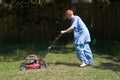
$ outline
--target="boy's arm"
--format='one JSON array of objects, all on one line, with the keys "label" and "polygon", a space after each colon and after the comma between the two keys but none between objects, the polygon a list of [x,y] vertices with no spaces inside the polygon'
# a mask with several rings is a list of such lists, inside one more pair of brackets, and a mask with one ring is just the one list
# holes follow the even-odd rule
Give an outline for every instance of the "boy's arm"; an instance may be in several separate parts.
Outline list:
[{"label": "boy's arm", "polygon": [[75,28],[72,26],[68,28],[69,29],[63,30],[61,31],[61,35],[62,34],[68,33],[73,31],[72,30]]}]

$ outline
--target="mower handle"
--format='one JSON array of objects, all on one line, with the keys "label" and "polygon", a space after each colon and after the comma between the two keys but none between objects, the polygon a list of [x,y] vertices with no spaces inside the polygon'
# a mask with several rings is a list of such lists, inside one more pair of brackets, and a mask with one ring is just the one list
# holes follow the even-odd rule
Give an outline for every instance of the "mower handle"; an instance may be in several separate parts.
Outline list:
[{"label": "mower handle", "polygon": [[60,33],[55,39],[49,47],[48,48],[48,52],[50,50],[57,41],[63,34]]}]

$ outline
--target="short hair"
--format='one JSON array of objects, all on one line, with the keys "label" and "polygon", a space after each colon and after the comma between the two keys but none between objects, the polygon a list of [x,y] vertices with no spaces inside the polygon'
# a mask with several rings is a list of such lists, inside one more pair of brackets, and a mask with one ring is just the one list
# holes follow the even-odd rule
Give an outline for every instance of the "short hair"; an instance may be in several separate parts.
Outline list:
[{"label": "short hair", "polygon": [[69,14],[69,15],[73,15],[73,10],[68,9],[65,13],[66,15]]}]

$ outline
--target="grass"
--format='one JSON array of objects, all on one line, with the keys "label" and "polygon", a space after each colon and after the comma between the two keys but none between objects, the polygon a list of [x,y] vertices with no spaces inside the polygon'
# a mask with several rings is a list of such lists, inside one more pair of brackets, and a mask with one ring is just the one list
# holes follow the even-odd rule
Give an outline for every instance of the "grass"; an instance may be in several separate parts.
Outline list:
[{"label": "grass", "polygon": [[[79,61],[76,57],[76,54],[75,49],[73,43],[68,43],[60,45],[57,45],[51,49],[48,54],[43,57],[44,60],[46,61],[47,67],[46,69],[33,69],[24,71],[20,71],[19,68],[20,63],[24,61],[27,54],[36,53],[37,55],[41,57],[42,55],[42,51],[43,53],[47,44],[48,43],[41,45],[43,44],[35,43],[18,43],[6,44],[1,43],[0,48],[0,79],[5,80],[119,80],[120,78],[120,62],[117,62],[112,59],[112,55],[107,54],[107,50],[109,50],[109,48],[105,49],[106,50],[104,51],[98,47],[97,44],[92,45],[93,56],[95,64],[93,66],[89,66],[84,68],[80,68],[79,66],[80,62]],[[96,46],[97,50],[96,50],[94,46]],[[100,51],[102,52],[97,52]],[[103,47],[105,48],[105,46]],[[66,46],[63,46],[64,45]],[[104,55],[103,53],[104,52]]]}]

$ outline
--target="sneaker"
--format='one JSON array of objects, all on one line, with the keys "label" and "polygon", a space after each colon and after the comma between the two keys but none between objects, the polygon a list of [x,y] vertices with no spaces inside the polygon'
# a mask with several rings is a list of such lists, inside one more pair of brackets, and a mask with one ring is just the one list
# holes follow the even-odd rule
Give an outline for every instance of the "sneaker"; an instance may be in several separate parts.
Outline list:
[{"label": "sneaker", "polygon": [[88,65],[86,63],[82,63],[80,66],[80,67],[84,67]]}]

